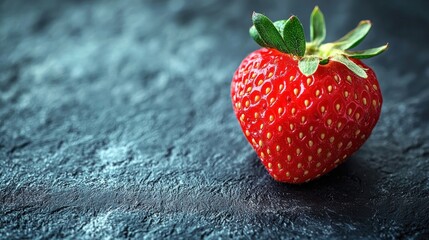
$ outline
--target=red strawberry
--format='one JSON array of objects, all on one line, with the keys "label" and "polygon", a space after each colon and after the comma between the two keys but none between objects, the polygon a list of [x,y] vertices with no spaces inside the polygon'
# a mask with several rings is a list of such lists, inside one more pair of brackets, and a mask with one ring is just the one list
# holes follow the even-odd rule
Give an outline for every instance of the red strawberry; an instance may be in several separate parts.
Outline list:
[{"label": "red strawberry", "polygon": [[318,177],[330,171],[360,148],[370,135],[380,116],[382,97],[377,79],[373,71],[358,59],[375,56],[387,49],[387,45],[372,49],[360,51],[348,51],[364,39],[370,28],[370,21],[362,21],[358,27],[334,43],[321,44],[325,37],[324,17],[316,6],[311,17],[311,42],[306,43],[302,25],[296,16],[273,23],[262,14],[254,13],[252,19],[254,24],[249,33],[262,48],[253,52],[244,59],[236,71],[232,80],[231,93],[234,110],[244,133],[264,165],[275,180],[292,183],[302,183]]}]

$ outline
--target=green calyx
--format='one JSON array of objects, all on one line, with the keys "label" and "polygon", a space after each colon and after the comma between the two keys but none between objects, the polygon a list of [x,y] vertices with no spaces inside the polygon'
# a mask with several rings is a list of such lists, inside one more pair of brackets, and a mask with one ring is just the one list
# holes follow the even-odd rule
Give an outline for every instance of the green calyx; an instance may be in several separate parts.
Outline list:
[{"label": "green calyx", "polygon": [[286,20],[281,20],[274,22],[262,14],[254,12],[252,16],[253,25],[249,31],[250,35],[260,46],[268,48],[274,48],[282,52],[296,56],[299,58],[298,66],[300,70],[305,76],[309,76],[315,73],[320,64],[326,64],[330,61],[335,61],[344,65],[357,75],[363,78],[368,78],[364,69],[349,59],[351,58],[362,59],[376,56],[387,50],[388,44],[375,48],[364,50],[350,50],[358,45],[365,38],[371,27],[370,21],[361,21],[357,27],[336,41],[331,43],[323,43],[326,36],[326,31],[324,17],[320,9],[316,6],[311,14],[310,23],[310,42],[306,42],[303,26],[300,21],[295,15]]}]

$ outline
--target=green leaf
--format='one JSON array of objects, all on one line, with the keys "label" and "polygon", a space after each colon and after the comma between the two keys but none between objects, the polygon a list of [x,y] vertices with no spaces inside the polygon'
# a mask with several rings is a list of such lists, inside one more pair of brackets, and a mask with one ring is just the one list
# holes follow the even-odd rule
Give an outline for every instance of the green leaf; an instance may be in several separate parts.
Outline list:
[{"label": "green leaf", "polygon": [[343,50],[349,49],[354,47],[357,45],[365,38],[369,31],[371,27],[371,22],[367,20],[364,20],[359,23],[357,27],[335,42],[332,44],[334,44],[336,48]]},{"label": "green leaf", "polygon": [[280,21],[276,21],[273,23],[274,25],[275,26],[282,37],[284,40],[283,32],[284,34],[284,28],[288,20],[278,20]]},{"label": "green leaf", "polygon": [[[253,26],[249,29],[249,33],[250,35],[254,40],[259,45],[263,47],[268,47],[266,43],[264,42],[256,29],[254,25],[251,25]],[[283,31],[284,27],[286,24],[287,20],[278,20],[280,21],[276,21],[273,23],[276,28],[282,37],[283,39]]]},{"label": "green leaf", "polygon": [[277,29],[274,25],[271,20],[262,14],[254,12],[252,16],[252,20],[255,27],[260,36],[263,41],[268,47],[275,48],[282,52],[289,53],[285,44],[285,43]]},{"label": "green leaf", "polygon": [[322,43],[326,36],[326,28],[323,14],[320,10],[318,6],[316,6],[312,12],[310,20],[310,34],[311,42],[312,42],[317,46],[318,46]]},{"label": "green leaf", "polygon": [[306,76],[309,76],[315,73],[319,65],[319,59],[317,56],[311,55],[309,56],[305,56],[299,61],[298,66],[301,72],[302,73]]},{"label": "green leaf", "polygon": [[364,69],[363,69],[355,63],[343,55],[337,54],[339,55],[334,55],[330,60],[338,62],[344,65],[354,73],[360,77],[365,78],[367,78],[367,75]]},{"label": "green leaf", "polygon": [[388,44],[375,48],[365,50],[353,51],[345,51],[345,53],[348,57],[360,59],[370,58],[378,55],[387,50],[388,46]]},{"label": "green leaf", "polygon": [[304,30],[302,25],[299,19],[295,16],[291,16],[286,23],[283,33],[284,39],[288,52],[294,55],[301,56],[305,55],[306,46]]},{"label": "green leaf", "polygon": [[249,29],[249,33],[250,35],[257,44],[263,47],[268,47],[266,43],[264,42],[259,34],[256,29],[254,25]]}]

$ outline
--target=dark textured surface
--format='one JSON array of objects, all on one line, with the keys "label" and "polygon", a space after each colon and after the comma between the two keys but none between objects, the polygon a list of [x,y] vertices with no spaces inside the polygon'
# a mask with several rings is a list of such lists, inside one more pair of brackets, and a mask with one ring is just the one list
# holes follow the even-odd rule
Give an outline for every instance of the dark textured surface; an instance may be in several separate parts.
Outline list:
[{"label": "dark textured surface", "polygon": [[221,238],[230,237],[262,238],[297,237],[324,239],[343,238],[429,238],[429,90],[429,51],[427,45],[429,20],[421,0],[411,5],[398,0],[388,5],[371,1],[319,1],[327,17],[328,39],[332,40],[349,30],[361,19],[372,19],[375,26],[362,47],[377,46],[387,41],[392,45],[388,53],[366,62],[377,72],[384,96],[382,116],[369,141],[343,165],[319,180],[299,186],[276,183],[268,175],[244,138],[233,114],[229,98],[230,78],[243,57],[256,48],[247,33],[252,10],[264,12],[273,19],[286,18],[292,13],[299,15],[306,27],[314,2],[298,1],[266,4],[244,1],[90,1],[10,1],[0,2],[0,239],[72,237],[77,239],[150,237]]}]

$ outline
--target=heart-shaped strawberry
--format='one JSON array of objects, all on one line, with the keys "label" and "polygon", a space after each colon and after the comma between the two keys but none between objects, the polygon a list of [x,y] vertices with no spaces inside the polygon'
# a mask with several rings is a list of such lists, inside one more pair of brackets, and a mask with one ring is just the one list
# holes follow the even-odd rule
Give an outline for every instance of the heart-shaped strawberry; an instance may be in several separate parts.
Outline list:
[{"label": "heart-shaped strawberry", "polygon": [[377,79],[373,71],[359,60],[380,54],[387,49],[387,44],[377,48],[359,51],[348,50],[363,40],[371,26],[370,21],[361,21],[357,27],[336,42],[322,44],[325,37],[324,16],[316,6],[311,15],[311,42],[306,43],[303,28],[297,17],[293,16],[286,20],[272,22],[262,14],[254,13],[252,19],[254,24],[250,29],[250,35],[262,48],[253,52],[244,59],[234,74],[231,87],[231,94],[234,110],[244,133],[264,165],[275,180],[292,183],[302,183],[318,177],[330,171],[361,147],[370,135],[380,116],[382,97]]}]

